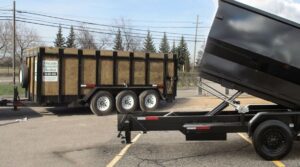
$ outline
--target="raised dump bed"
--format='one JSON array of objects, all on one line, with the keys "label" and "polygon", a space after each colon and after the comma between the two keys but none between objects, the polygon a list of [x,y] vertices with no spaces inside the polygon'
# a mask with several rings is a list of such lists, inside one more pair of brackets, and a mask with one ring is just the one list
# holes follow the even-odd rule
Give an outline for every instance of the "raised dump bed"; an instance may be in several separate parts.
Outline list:
[{"label": "raised dump bed", "polygon": [[300,55],[299,57],[300,35],[299,24],[293,22],[288,20],[245,5],[231,0],[220,0],[218,10],[208,37],[206,49],[201,64],[201,75],[205,78],[221,84],[227,87],[236,89],[273,102],[291,108],[300,108]]},{"label": "raised dump bed", "polygon": [[[144,113],[118,114],[118,124],[119,136],[127,143],[131,143],[131,131],[138,131],[147,132],[156,131],[180,131],[186,138],[186,140],[226,140],[228,133],[235,133],[240,132],[247,133],[252,140],[256,152],[263,158],[267,160],[279,160],[286,156],[292,149],[294,140],[300,140],[300,113],[299,109],[300,103],[298,77],[300,65],[300,58],[297,54],[297,48],[300,44],[298,41],[299,37],[298,25],[278,17],[230,0],[220,0],[219,8],[210,33],[204,56],[201,63],[201,75],[208,79],[239,90],[238,92],[230,97],[225,96],[217,90],[204,83],[205,87],[202,87],[224,101],[210,111],[203,111],[191,112],[186,111],[178,112],[150,112]],[[269,100],[282,105],[252,105],[242,106],[239,102],[235,100],[243,91],[265,99]],[[224,109],[230,104],[236,110],[229,111]]]},{"label": "raised dump bed", "polygon": [[82,50],[67,48],[63,49],[57,48],[39,48],[28,50],[26,54],[26,71],[23,64],[23,72],[20,73],[22,82],[27,91],[28,100],[41,104],[55,105],[68,104],[75,102],[81,104],[90,104],[92,110],[106,111],[107,110],[111,111],[115,105],[120,112],[128,111],[133,112],[138,108],[138,103],[143,111],[154,110],[158,105],[160,100],[172,101],[176,95],[177,68],[176,57],[171,54],[162,54],[138,52],[132,52],[97,50],[90,50],[86,49]]}]

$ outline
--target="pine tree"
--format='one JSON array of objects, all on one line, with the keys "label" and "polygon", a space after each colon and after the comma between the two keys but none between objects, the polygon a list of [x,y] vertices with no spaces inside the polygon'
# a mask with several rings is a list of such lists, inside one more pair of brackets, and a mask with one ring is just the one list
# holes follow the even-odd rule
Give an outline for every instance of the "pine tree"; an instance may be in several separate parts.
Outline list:
[{"label": "pine tree", "polygon": [[69,48],[76,48],[75,39],[76,41],[75,34],[73,26],[71,26],[69,36],[67,38],[66,47]]},{"label": "pine tree", "polygon": [[159,51],[160,49],[160,52],[164,53],[168,53],[170,51],[170,47],[168,41],[166,33],[164,33],[164,35],[161,41]]},{"label": "pine tree", "polygon": [[173,45],[171,51],[173,54],[178,54],[177,51],[176,44],[175,46],[175,41],[173,41]]},{"label": "pine tree", "polygon": [[181,66],[183,71],[185,71],[189,72],[190,70],[190,54],[188,49],[187,44],[185,41],[183,36],[182,36],[178,46],[177,48],[179,52],[178,59],[179,61],[178,62],[180,66]]},{"label": "pine tree", "polygon": [[144,42],[144,46],[143,50],[146,52],[156,52],[156,51],[152,37],[150,32],[149,30],[146,38]]},{"label": "pine tree", "polygon": [[65,47],[65,37],[64,39],[62,32],[62,28],[60,24],[59,26],[58,33],[56,34],[56,38],[54,44],[55,47]]},{"label": "pine tree", "polygon": [[123,51],[124,49],[123,45],[122,38],[121,30],[119,28],[114,41],[114,45],[113,49],[119,51]]}]

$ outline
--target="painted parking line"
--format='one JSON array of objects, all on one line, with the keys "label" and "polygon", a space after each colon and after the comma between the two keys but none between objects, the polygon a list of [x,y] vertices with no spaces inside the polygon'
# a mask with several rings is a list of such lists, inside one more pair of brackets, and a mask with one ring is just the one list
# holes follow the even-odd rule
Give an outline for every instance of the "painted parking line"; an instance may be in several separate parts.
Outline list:
[{"label": "painted parking line", "polygon": [[[239,136],[249,143],[252,144],[251,138],[250,140],[249,137],[248,138],[245,134],[239,133],[238,134]],[[284,164],[280,161],[272,161],[275,166],[280,167],[286,167],[285,164]]]},{"label": "painted parking line", "polygon": [[133,144],[141,137],[142,133],[139,133],[139,134],[135,136],[135,137],[132,141],[132,143],[128,144],[126,144],[126,145],[114,158],[110,161],[111,162],[107,164],[106,167],[114,167],[122,158]]}]

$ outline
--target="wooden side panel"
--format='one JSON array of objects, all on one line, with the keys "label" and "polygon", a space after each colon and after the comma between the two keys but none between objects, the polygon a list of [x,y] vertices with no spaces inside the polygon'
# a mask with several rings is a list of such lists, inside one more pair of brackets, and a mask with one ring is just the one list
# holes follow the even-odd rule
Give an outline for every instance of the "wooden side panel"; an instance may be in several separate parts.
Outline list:
[{"label": "wooden side panel", "polygon": [[[58,81],[54,82],[46,82],[43,77],[42,90],[42,96],[58,96]],[[53,60],[58,61],[58,58],[47,56],[45,56],[43,60],[44,61],[50,60],[51,61]],[[44,66],[42,67],[44,68]],[[42,70],[44,71],[44,69]]]},{"label": "wooden side panel", "polygon": [[101,83],[99,84],[106,85],[112,85],[113,83],[113,61],[111,60],[102,60],[100,61],[101,65],[100,64],[101,70],[100,69],[101,74]]},{"label": "wooden side panel", "polygon": [[[33,59],[33,84],[34,82],[33,87],[34,96],[38,95],[37,94],[37,80],[36,82],[37,76],[37,60],[38,62],[37,58],[38,59],[36,55]],[[34,100],[36,100],[35,98]]]},{"label": "wooden side panel", "polygon": [[77,95],[78,87],[78,58],[76,57],[71,57],[69,58],[64,58],[63,60],[62,67],[63,65],[62,76],[63,79],[62,84],[62,95]]},{"label": "wooden side panel", "polygon": [[163,62],[150,62],[150,80],[149,78],[150,84],[163,84],[163,69],[164,65]]},{"label": "wooden side panel", "polygon": [[33,86],[35,85],[33,85],[34,81],[34,68],[33,70],[34,64],[33,65],[34,60],[33,62],[34,58],[33,57],[29,57],[30,61],[29,64],[30,62],[29,70],[30,68],[30,81],[29,85],[30,89],[29,87],[29,92],[32,96],[34,88]]},{"label": "wooden side panel", "polygon": [[120,85],[125,84],[123,83],[129,84],[129,79],[130,71],[129,67],[130,69],[130,62],[127,60],[122,60],[121,62],[121,60],[117,62],[118,66],[117,64],[118,70],[117,69],[118,73],[118,79],[117,84]]},{"label": "wooden side panel", "polygon": [[[170,77],[174,77],[174,62],[170,62],[169,60],[168,65],[168,76]],[[167,83],[167,92],[168,94],[172,94],[173,92],[174,80],[168,80]]]},{"label": "wooden side panel", "polygon": [[[96,84],[96,60],[94,59],[87,59],[83,58],[83,62],[82,62],[83,67],[82,72],[82,82],[83,80],[82,84]],[[83,89],[83,94],[87,94],[90,90],[91,89]]]},{"label": "wooden side panel", "polygon": [[172,62],[168,62],[168,76],[173,77],[174,77],[174,63]]},{"label": "wooden side panel", "polygon": [[134,84],[137,85],[144,85],[145,83],[145,62],[143,61],[135,61],[134,64]]}]

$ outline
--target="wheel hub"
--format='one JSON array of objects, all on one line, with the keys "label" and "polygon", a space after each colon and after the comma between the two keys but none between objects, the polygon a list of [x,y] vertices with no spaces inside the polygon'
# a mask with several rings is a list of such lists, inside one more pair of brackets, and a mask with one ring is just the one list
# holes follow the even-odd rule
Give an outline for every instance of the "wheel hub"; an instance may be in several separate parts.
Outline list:
[{"label": "wheel hub", "polygon": [[104,97],[99,97],[97,100],[97,106],[98,110],[103,111],[107,110],[110,106],[110,101],[108,97],[102,96]]},{"label": "wheel hub", "polygon": [[285,139],[283,135],[282,135],[280,131],[276,131],[275,130],[271,131],[267,131],[265,134],[265,145],[268,149],[275,150],[280,149],[283,145],[285,143]]},{"label": "wheel hub", "polygon": [[145,98],[145,106],[148,108],[152,108],[156,105],[157,101],[156,97],[154,96],[156,95],[151,94],[149,96],[148,94]]},{"label": "wheel hub", "polygon": [[122,103],[122,107],[126,110],[130,110],[134,105],[134,100],[132,96],[128,95],[127,95],[123,97],[121,103]]}]

